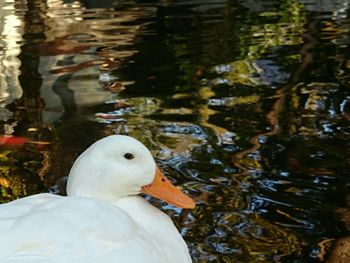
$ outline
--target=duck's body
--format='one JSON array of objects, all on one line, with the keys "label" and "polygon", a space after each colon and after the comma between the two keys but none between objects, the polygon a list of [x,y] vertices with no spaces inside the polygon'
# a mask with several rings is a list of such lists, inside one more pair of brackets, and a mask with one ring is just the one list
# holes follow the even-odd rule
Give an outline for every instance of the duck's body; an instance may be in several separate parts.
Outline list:
[{"label": "duck's body", "polygon": [[[70,195],[66,197],[50,194],[40,194],[17,200],[0,206],[0,263],[64,263],[69,262],[80,263],[130,263],[187,263],[191,262],[186,244],[168,216],[151,205],[144,199],[134,194],[124,196],[120,190],[114,197],[107,193],[109,188],[101,189],[101,199],[88,193],[96,193],[96,188],[92,191],[85,187],[81,188],[76,185],[80,180],[80,165],[88,166],[87,159],[94,164],[92,158],[80,157],[80,163],[76,163],[71,172],[71,179],[68,183],[68,191]],[[94,178],[85,178],[92,181]],[[107,179],[113,183],[113,179]],[[104,178],[100,177],[98,182]]]}]

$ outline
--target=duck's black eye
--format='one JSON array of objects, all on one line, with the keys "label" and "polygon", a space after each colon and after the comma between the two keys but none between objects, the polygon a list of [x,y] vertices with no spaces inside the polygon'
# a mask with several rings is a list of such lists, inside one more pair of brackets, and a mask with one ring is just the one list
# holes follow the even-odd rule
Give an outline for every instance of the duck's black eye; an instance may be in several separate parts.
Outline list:
[{"label": "duck's black eye", "polygon": [[125,159],[130,160],[134,159],[134,155],[130,153],[125,153],[124,156]]}]

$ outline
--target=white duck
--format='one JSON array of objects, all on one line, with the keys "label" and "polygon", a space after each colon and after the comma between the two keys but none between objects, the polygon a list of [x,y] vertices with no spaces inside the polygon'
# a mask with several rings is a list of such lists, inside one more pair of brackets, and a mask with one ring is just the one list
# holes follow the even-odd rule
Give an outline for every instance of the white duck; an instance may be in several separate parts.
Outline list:
[{"label": "white duck", "polygon": [[70,172],[67,185],[67,197],[50,194],[40,194],[31,196],[0,205],[0,263],[7,263],[110,263],[186,263],[191,261],[186,244],[168,216],[150,204],[144,199],[137,195],[142,192],[156,197],[181,208],[194,208],[194,201],[184,194],[174,186],[164,177],[158,168],[149,150],[137,140],[127,136],[113,135],[100,140],[88,148],[75,162]]}]

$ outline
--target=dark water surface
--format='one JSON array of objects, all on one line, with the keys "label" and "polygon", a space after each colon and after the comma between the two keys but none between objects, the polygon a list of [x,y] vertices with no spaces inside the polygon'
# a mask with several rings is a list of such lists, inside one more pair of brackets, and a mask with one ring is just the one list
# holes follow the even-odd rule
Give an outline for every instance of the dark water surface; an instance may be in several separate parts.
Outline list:
[{"label": "dark water surface", "polygon": [[165,1],[59,0],[1,0],[0,5],[0,134],[29,137],[34,141],[50,142],[46,145],[29,144],[24,147],[2,147],[0,154],[0,200],[4,202],[39,192],[63,193],[65,177],[77,155],[94,141],[109,134],[127,134],[139,138],[151,149],[165,173],[197,200],[197,207],[192,211],[182,211],[153,199],[154,204],[170,214],[189,245],[194,262],[336,262],[345,250],[350,251],[350,31],[350,2],[345,0],[330,1],[304,0],[259,1],[255,0],[228,1],[220,0]]}]

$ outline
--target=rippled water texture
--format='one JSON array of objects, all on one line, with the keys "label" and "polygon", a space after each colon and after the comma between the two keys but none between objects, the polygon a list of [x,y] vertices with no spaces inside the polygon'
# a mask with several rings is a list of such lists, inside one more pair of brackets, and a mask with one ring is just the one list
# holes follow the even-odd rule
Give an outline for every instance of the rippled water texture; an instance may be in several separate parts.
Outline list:
[{"label": "rippled water texture", "polygon": [[[0,4],[0,134],[28,137],[33,141],[22,147],[2,147],[0,153],[0,200],[4,202],[35,193],[48,191],[64,194],[65,177],[75,157],[92,142],[109,134],[128,134],[142,140],[153,152],[165,173],[197,200],[198,205],[194,211],[180,211],[155,199],[151,201],[172,216],[189,246],[194,262],[307,262],[322,261],[335,262],[350,251],[350,125],[350,33],[350,1],[283,0],[269,1],[247,0],[235,1],[213,0],[174,1],[52,0],[2,0]],[[350,256],[342,262],[350,262]]]}]

